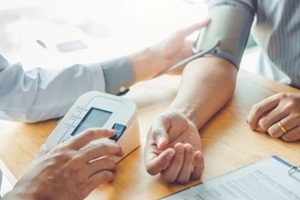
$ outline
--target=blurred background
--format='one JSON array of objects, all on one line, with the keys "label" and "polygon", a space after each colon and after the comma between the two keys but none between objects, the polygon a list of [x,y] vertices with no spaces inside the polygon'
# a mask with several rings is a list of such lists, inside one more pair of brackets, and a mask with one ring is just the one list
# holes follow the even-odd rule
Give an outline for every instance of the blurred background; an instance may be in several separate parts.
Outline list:
[{"label": "blurred background", "polygon": [[[1,41],[0,52],[12,62],[18,61],[22,61],[25,67],[39,66],[46,67],[58,66],[57,63],[66,65],[70,62],[81,62],[106,59],[132,52],[161,40],[179,28],[200,21],[205,15],[205,8],[202,1],[178,0],[71,0],[2,0],[0,11],[0,35]],[[79,41],[85,48],[77,50],[65,52],[57,52],[55,48],[55,44],[62,43],[70,41]]]},{"label": "blurred background", "polygon": [[[21,62],[25,68],[38,67],[46,67],[50,68],[67,66],[73,63],[102,61],[114,57],[124,55],[155,43],[163,39],[180,28],[200,21],[205,18],[207,11],[204,0],[71,0],[2,0],[0,10],[0,53],[6,57],[10,62]],[[251,71],[257,54],[257,50],[254,43],[246,52],[242,62],[242,68]],[[196,39],[196,33],[189,37],[190,40]]]}]

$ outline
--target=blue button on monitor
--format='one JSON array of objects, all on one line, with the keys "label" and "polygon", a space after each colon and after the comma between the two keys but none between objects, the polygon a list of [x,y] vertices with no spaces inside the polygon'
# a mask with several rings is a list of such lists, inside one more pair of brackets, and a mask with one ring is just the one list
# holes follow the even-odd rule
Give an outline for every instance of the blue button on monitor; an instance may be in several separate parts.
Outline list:
[{"label": "blue button on monitor", "polygon": [[114,136],[110,139],[116,140],[114,141],[118,141],[118,140],[122,135],[126,128],[126,126],[121,124],[115,123],[112,128],[113,129],[114,129],[116,133],[115,136]]}]

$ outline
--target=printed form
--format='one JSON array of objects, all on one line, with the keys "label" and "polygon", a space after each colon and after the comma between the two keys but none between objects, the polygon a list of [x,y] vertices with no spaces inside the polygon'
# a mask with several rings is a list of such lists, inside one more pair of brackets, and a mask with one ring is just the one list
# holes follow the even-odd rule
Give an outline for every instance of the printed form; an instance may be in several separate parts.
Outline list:
[{"label": "printed form", "polygon": [[160,200],[234,200],[238,199],[239,200],[300,200],[300,170],[296,167],[292,168],[293,166],[275,155],[238,169],[212,179],[208,180],[203,183],[194,186],[163,198]]}]

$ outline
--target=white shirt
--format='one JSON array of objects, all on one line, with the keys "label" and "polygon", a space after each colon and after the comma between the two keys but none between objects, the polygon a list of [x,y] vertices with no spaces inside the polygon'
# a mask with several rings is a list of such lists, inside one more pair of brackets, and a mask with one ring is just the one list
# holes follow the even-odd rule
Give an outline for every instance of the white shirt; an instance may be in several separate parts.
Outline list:
[{"label": "white shirt", "polygon": [[133,83],[134,75],[131,63],[128,58],[124,57],[106,62],[87,65],[78,64],[59,70],[36,68],[25,72],[20,63],[14,64],[10,64],[5,58],[0,55],[0,119],[29,122],[33,122],[62,117],[77,99],[81,95],[89,91],[95,90],[105,92],[114,93],[118,93],[119,88],[124,87],[128,87]]}]

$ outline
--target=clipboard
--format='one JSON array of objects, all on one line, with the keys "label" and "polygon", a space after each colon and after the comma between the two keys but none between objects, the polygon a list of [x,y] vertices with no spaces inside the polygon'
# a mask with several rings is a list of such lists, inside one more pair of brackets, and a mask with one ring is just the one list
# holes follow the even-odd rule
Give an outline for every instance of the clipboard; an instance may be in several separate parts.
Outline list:
[{"label": "clipboard", "polygon": [[264,159],[237,169],[186,189],[162,198],[159,200],[233,200],[237,199],[242,200],[300,200],[300,167],[292,165],[277,156],[273,155]]}]

